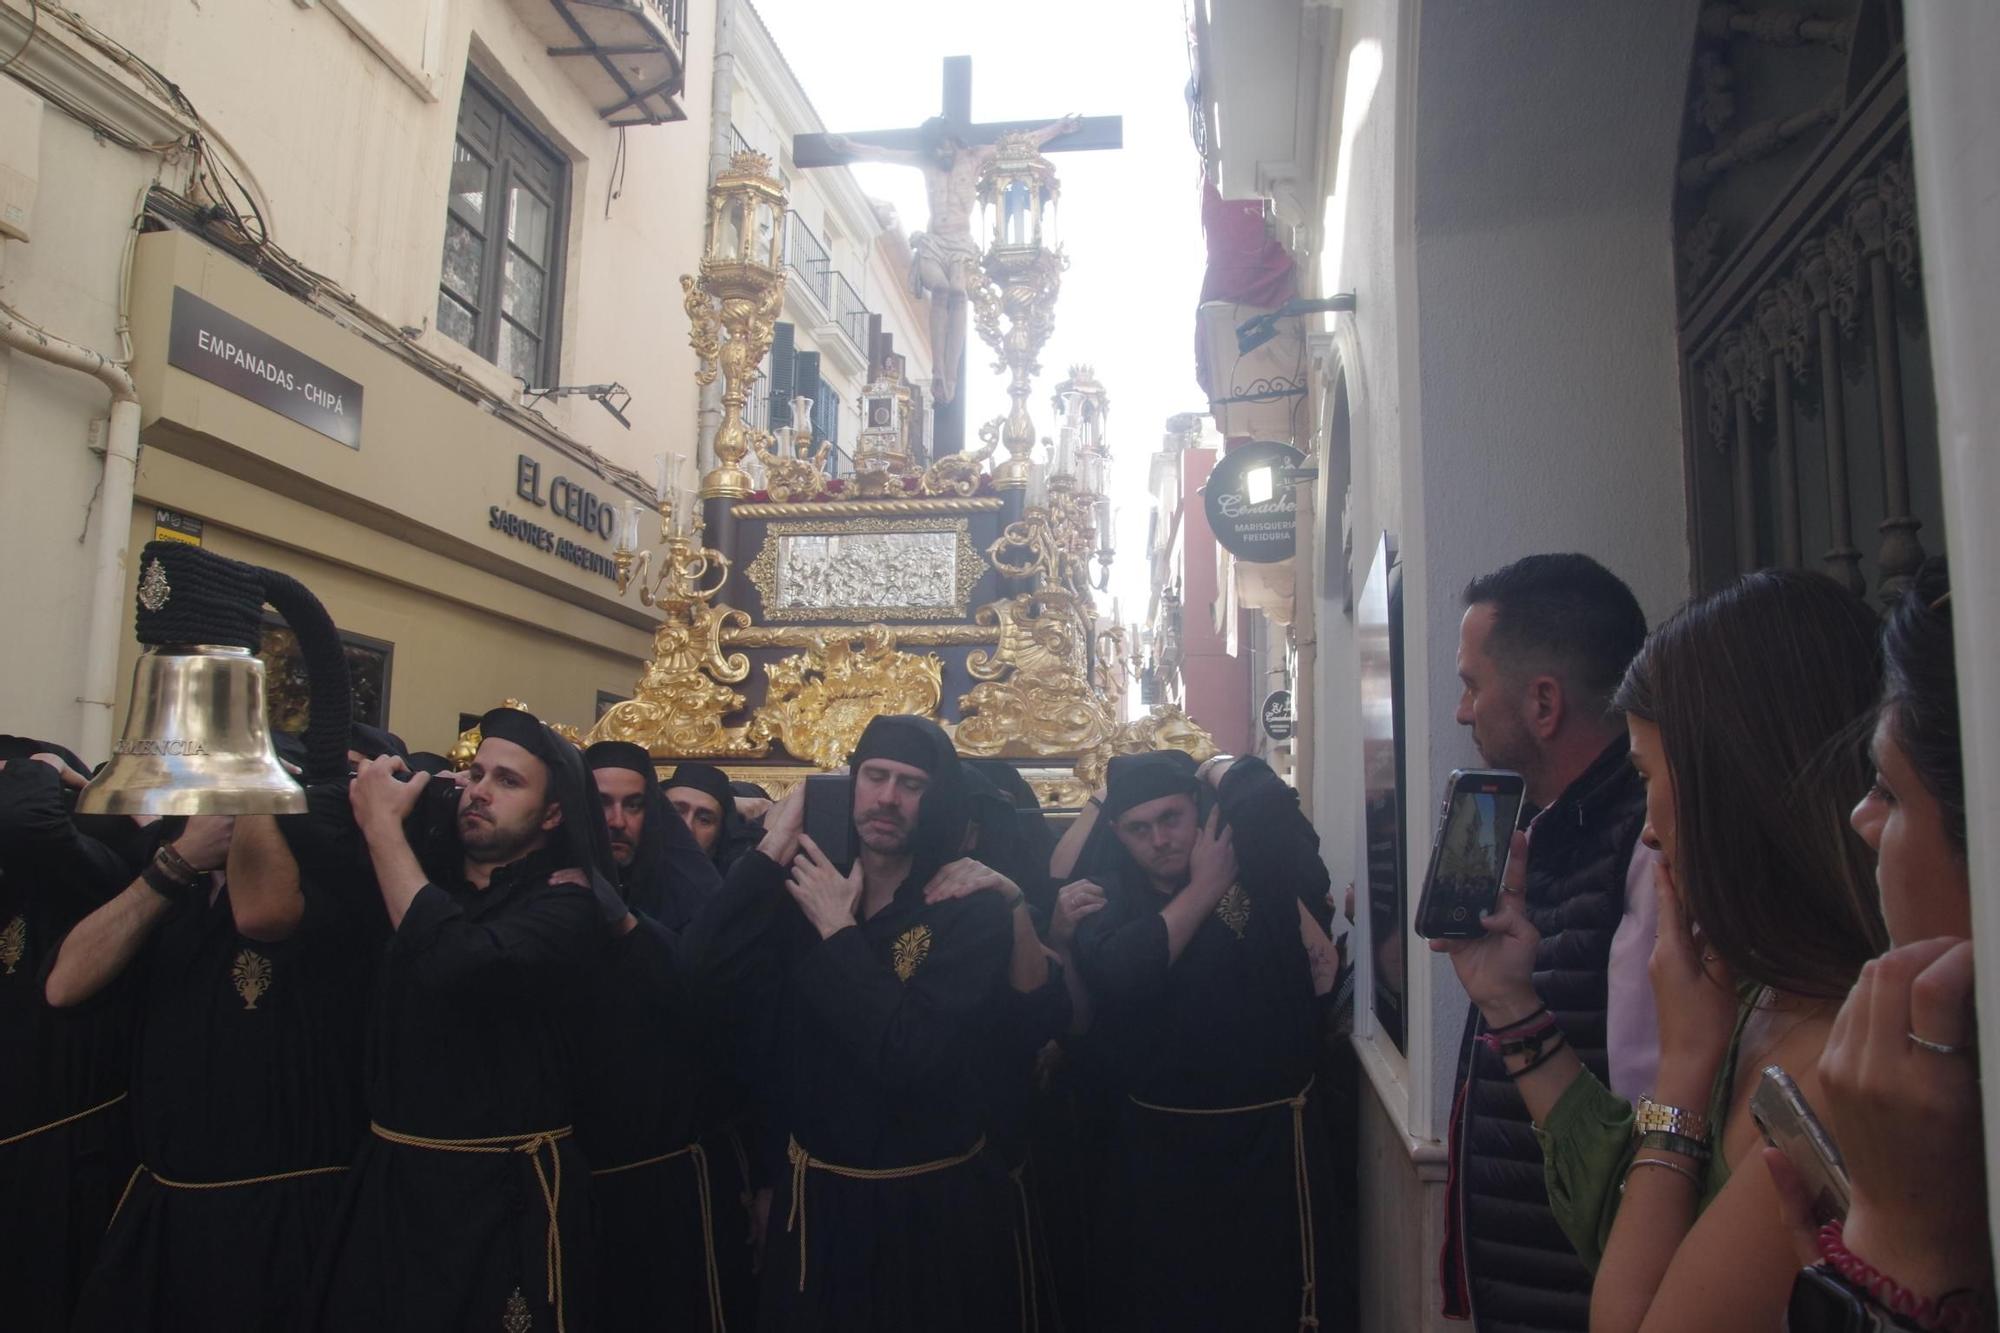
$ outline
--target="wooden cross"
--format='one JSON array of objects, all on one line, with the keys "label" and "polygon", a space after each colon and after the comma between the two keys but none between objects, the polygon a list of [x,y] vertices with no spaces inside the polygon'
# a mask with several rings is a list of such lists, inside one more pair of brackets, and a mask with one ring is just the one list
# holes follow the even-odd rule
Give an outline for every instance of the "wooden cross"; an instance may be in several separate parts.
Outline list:
[{"label": "wooden cross", "polygon": [[[1019,121],[976,123],[971,116],[971,56],[954,56],[943,58],[942,118],[946,134],[969,147],[995,144],[1004,133],[1040,129],[1061,117]],[[792,157],[797,168],[847,165],[852,159],[832,147],[827,140],[838,137],[883,148],[918,150],[927,148],[926,131],[921,127],[870,131],[838,136],[816,133],[795,135]],[[1122,148],[1122,116],[1084,117],[1075,130],[1048,143],[1043,152],[1063,152]]]}]

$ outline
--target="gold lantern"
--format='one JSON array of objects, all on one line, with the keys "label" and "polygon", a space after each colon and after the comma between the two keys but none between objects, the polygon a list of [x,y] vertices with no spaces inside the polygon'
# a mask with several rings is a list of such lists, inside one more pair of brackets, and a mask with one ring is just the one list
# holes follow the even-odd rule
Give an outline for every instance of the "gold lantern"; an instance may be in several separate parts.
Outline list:
[{"label": "gold lantern", "polygon": [[716,466],[702,478],[702,498],[741,498],[751,494],[755,483],[741,465],[753,444],[742,413],[758,368],[770,345],[785,288],[784,249],[786,197],[763,153],[738,151],[710,188],[707,236],[699,277],[682,276],[685,307],[692,325],[690,340],[701,363],[696,379],[704,386],[713,382],[719,369],[724,382],[722,416],[713,441]]}]

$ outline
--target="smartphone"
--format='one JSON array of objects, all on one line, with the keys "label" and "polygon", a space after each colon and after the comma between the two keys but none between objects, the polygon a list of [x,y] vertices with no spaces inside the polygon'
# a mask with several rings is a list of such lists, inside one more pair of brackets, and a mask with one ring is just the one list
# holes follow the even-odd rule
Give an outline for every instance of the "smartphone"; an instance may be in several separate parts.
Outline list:
[{"label": "smartphone", "polygon": [[1434,844],[1417,911],[1415,932],[1424,938],[1477,939],[1486,934],[1480,917],[1496,908],[1526,787],[1521,774],[1502,770],[1457,770],[1450,774]]},{"label": "smartphone", "polygon": [[850,776],[843,774],[814,774],[805,779],[803,831],[835,865],[845,867],[852,863],[854,827]]},{"label": "smartphone", "polygon": [[1783,1152],[1803,1181],[1812,1201],[1813,1220],[1821,1225],[1834,1220],[1844,1220],[1851,1202],[1849,1183],[1840,1154],[1795,1083],[1780,1066],[1766,1066],[1748,1107],[1768,1143]]}]

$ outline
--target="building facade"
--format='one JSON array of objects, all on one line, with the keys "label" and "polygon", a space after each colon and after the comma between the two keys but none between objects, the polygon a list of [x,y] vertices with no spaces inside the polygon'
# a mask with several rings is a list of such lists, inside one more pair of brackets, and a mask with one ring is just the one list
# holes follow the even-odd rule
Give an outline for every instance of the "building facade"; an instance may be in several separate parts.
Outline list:
[{"label": "building facade", "polygon": [[833,476],[851,472],[854,445],[861,429],[859,399],[871,376],[871,327],[889,336],[914,399],[914,428],[926,441],[931,373],[927,303],[911,291],[909,242],[892,207],[865,195],[846,168],[798,169],[791,156],[793,136],[827,129],[751,0],[720,0],[722,19],[715,115],[732,151],[746,149],[768,156],[790,199],[786,241],[788,276],[783,315],[747,412],[752,424],[767,428],[790,425],[790,401],[801,392],[814,400],[814,437],[832,442],[827,465]]},{"label": "building facade", "polygon": [[[322,599],[347,638],[360,718],[396,729],[416,748],[447,749],[468,715],[515,697],[553,720],[583,727],[633,687],[649,648],[652,613],[618,594],[612,560],[620,505],[651,505],[662,459],[691,459],[706,426],[678,277],[699,268],[711,175],[729,156],[729,122],[715,127],[716,0],[652,0],[612,7],[567,0],[361,0],[203,9],[164,1],[55,7],[0,0],[0,49],[17,52],[0,80],[0,333],[0,490],[23,499],[1,538],[0,614],[31,630],[0,645],[7,730],[57,739],[98,760],[117,733],[135,649],[130,628],[138,546],[162,534],[295,575]],[[302,723],[303,686],[292,642],[274,620],[265,640],[278,725]],[[815,187],[844,201],[863,255],[884,236],[844,169]]]},{"label": "building facade", "polygon": [[[1196,0],[1190,118],[1220,200],[1257,219],[1293,271],[1255,301],[1203,308],[1202,344],[1234,353],[1242,323],[1296,296],[1323,308],[1277,321],[1269,371],[1224,361],[1208,388],[1229,447],[1273,437],[1301,450],[1289,607],[1267,604],[1252,635],[1264,673],[1289,656],[1298,716],[1293,760],[1336,884],[1356,886],[1357,1050],[1364,1073],[1359,1244],[1366,1329],[1444,1328],[1438,1279],[1452,1094],[1469,1008],[1446,959],[1426,952],[1409,930],[1435,798],[1451,769],[1477,762],[1470,738],[1454,721],[1461,590],[1471,578],[1533,551],[1586,551],[1626,579],[1652,621],[1739,571],[1777,563],[1825,570],[1879,602],[1894,595],[1923,554],[1952,551],[1956,592],[1989,627],[1996,586],[1967,555],[1986,539],[1960,514],[1991,487],[1991,401],[1990,345],[1958,342],[1940,301],[1971,317],[1958,289],[1992,290],[1990,150],[1971,144],[1970,51],[1996,51],[1991,17],[1884,3],[1606,6]],[[2000,736],[1988,721],[1967,731],[1970,772],[1991,767]],[[1236,277],[1276,272],[1249,227]],[[1391,740],[1401,760],[1399,782],[1368,762]],[[1957,245],[1952,279],[1939,282],[1940,247]],[[1229,572],[1247,605],[1262,598],[1237,569]]]}]

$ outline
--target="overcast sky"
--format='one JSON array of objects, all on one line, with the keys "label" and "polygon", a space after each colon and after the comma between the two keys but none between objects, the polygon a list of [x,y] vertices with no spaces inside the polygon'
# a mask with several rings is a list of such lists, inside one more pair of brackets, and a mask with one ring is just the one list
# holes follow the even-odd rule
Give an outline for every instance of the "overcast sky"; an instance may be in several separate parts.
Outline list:
[{"label": "overcast sky", "polygon": [[[1073,362],[1090,363],[1109,393],[1115,503],[1121,505],[1118,551],[1112,586],[1126,622],[1142,618],[1149,589],[1144,557],[1147,459],[1159,446],[1166,416],[1206,408],[1193,377],[1194,315],[1205,258],[1199,218],[1199,161],[1188,132],[1183,90],[1189,76],[1183,7],[1168,0],[1020,0],[994,7],[934,0],[874,0],[844,6],[820,0],[756,0],[756,6],[831,132],[915,126],[941,110],[941,58],[961,53],[973,56],[972,113],[977,121],[1056,118],[1070,112],[1124,117],[1124,149],[1051,155],[1061,180],[1060,238],[1071,259],[1031,405],[1039,436],[1055,434],[1050,396]],[[895,203],[908,230],[921,228],[928,213],[920,178],[914,170],[865,163],[855,169],[864,191]],[[1004,376],[994,375],[985,344],[969,329],[968,440],[977,424],[1007,411]]]}]

